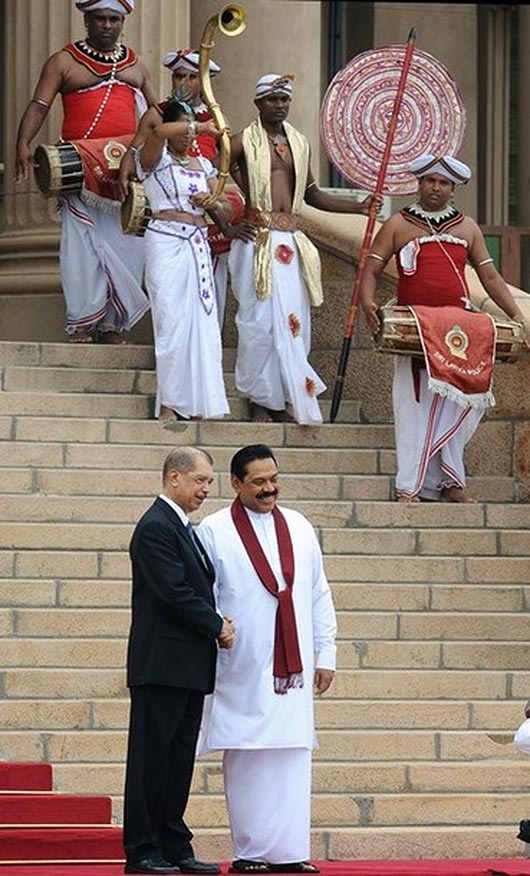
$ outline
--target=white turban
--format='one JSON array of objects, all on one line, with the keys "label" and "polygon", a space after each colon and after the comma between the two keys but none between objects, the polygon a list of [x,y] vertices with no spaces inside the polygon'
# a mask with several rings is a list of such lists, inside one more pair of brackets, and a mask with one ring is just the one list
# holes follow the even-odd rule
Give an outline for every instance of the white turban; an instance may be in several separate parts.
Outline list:
[{"label": "white turban", "polygon": [[[199,73],[199,53],[192,49],[185,49],[178,51],[168,51],[162,58],[162,64],[173,73],[180,69],[186,72]],[[210,59],[209,62],[209,71],[211,76],[217,75],[221,69],[219,65]]]},{"label": "white turban", "polygon": [[464,163],[451,156],[436,156],[432,154],[424,154],[413,160],[410,165],[410,170],[416,177],[420,178],[433,173],[437,173],[446,178],[456,185],[467,183],[471,177],[472,173],[470,168]]},{"label": "white turban", "polygon": [[290,97],[292,95],[294,75],[288,74],[281,75],[277,74],[266,74],[260,78],[256,84],[255,91],[255,99],[259,100],[274,93],[280,93]]},{"label": "white turban", "polygon": [[73,0],[79,11],[87,13],[101,9],[108,9],[126,15],[132,12],[134,8],[134,0]]}]

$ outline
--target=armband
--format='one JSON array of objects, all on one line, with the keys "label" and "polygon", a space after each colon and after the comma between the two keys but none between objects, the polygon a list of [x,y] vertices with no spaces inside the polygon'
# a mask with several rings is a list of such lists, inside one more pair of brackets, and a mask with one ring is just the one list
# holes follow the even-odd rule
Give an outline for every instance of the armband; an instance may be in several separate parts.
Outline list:
[{"label": "armband", "polygon": [[313,180],[313,181],[306,186],[306,191],[312,187],[317,185],[316,181]]},{"label": "armband", "polygon": [[490,258],[487,258],[478,263],[477,268],[479,268],[485,265],[492,263],[494,261],[492,257],[488,257]]},{"label": "armband", "polygon": [[386,263],[386,259],[380,255],[372,252],[367,255],[367,258],[372,258],[381,262]]},{"label": "armband", "polygon": [[50,103],[47,102],[41,99],[36,98],[32,98],[31,101],[47,109],[51,108],[50,107]]}]

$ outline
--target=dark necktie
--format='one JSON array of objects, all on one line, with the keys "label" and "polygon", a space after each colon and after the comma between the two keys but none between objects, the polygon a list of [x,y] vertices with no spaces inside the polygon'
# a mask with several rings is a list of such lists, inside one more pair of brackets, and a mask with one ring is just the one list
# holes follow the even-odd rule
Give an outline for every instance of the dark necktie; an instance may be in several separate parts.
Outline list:
[{"label": "dark necktie", "polygon": [[194,529],[192,523],[188,521],[186,525],[186,530],[193,547],[196,552],[204,565],[207,569],[207,563],[205,557],[204,552],[195,534]]}]

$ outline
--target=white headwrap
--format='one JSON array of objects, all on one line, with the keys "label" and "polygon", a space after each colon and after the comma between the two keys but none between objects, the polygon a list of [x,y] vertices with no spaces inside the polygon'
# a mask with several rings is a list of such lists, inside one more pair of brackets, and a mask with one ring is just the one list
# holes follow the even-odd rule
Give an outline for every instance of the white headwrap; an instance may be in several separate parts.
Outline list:
[{"label": "white headwrap", "polygon": [[290,74],[278,75],[280,74],[266,74],[260,78],[256,84],[255,91],[255,99],[259,100],[273,93],[280,93],[290,96],[292,95],[294,75]]},{"label": "white headwrap", "polygon": [[[168,51],[161,59],[162,64],[173,73],[178,70],[182,70],[186,72],[199,73],[199,53],[192,49],[185,49],[177,51]],[[210,59],[209,62],[209,71],[211,76],[217,75],[221,69],[219,65]]]},{"label": "white headwrap", "polygon": [[472,175],[471,169],[464,163],[451,156],[436,156],[432,154],[424,154],[413,160],[410,165],[410,170],[416,177],[420,178],[433,173],[437,173],[446,178],[456,185],[467,183]]},{"label": "white headwrap", "polygon": [[108,9],[126,15],[130,13],[134,10],[134,0],[73,0],[79,11],[87,13],[101,9]]}]

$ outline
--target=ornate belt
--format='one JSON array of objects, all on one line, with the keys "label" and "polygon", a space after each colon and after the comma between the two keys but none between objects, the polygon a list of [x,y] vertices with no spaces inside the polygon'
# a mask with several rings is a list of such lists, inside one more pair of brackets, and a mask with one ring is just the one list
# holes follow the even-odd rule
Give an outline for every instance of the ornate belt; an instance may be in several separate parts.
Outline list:
[{"label": "ornate belt", "polygon": [[254,225],[258,227],[284,231],[293,232],[299,229],[301,224],[300,219],[298,215],[284,212],[267,211],[263,211],[253,208],[248,208],[245,213],[245,218]]}]

